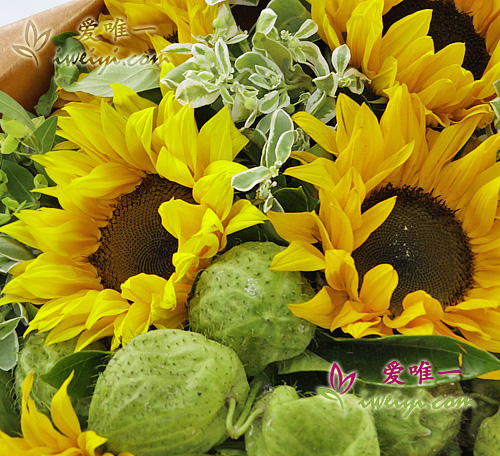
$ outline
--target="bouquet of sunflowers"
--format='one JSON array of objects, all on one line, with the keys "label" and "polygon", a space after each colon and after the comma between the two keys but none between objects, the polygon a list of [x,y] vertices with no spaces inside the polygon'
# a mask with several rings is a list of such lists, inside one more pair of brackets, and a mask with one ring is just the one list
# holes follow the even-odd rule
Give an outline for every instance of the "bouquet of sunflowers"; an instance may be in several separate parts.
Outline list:
[{"label": "bouquet of sunflowers", "polygon": [[[107,0],[98,19],[88,18],[76,29],[51,37],[56,49],[50,86],[30,113],[4,92],[0,92],[0,263],[2,294],[0,301],[0,453],[16,456],[200,456],[355,456],[500,455],[500,166],[500,6],[496,1],[460,0]],[[32,55],[50,39],[32,27],[26,33]]]}]

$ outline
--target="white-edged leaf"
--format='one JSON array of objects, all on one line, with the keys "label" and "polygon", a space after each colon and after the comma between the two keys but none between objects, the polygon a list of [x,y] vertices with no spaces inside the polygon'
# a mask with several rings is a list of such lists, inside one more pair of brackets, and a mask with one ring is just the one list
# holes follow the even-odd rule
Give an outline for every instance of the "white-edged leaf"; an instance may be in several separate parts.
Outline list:
[{"label": "white-edged leaf", "polygon": [[268,140],[264,148],[263,155],[263,165],[269,168],[275,166],[276,160],[276,153],[278,142],[282,134],[288,131],[293,131],[293,122],[290,116],[283,110],[279,109],[272,114]]},{"label": "white-edged leaf", "polygon": [[316,33],[318,29],[318,25],[311,19],[309,19],[304,22],[296,33],[295,32],[294,38],[299,39],[303,39],[308,38]]},{"label": "white-edged leaf", "polygon": [[232,187],[239,191],[248,191],[261,182],[271,177],[272,173],[269,169],[263,166],[257,166],[259,167],[252,168],[239,173],[233,176],[231,182]]},{"label": "white-edged leaf", "polygon": [[180,83],[176,90],[176,98],[182,105],[189,104],[191,108],[196,108],[211,104],[219,97],[221,91],[209,91],[203,82],[189,79]]},{"label": "white-edged leaf", "polygon": [[293,129],[283,133],[280,137],[277,144],[275,153],[276,157],[276,166],[280,166],[285,163],[285,162],[290,156],[293,144],[294,144],[295,135]]},{"label": "white-edged leaf", "polygon": [[256,31],[262,33],[266,35],[272,30],[275,24],[277,18],[277,14],[273,10],[269,8],[264,8],[261,12],[257,21],[256,26]]},{"label": "white-edged leaf", "polygon": [[192,50],[193,44],[191,43],[174,43],[169,45],[161,51],[164,53],[168,53],[187,54],[192,54]]},{"label": "white-edged leaf", "polygon": [[349,64],[351,57],[351,53],[349,48],[345,43],[335,49],[332,54],[331,60],[334,67],[337,73],[343,73],[347,68]]},{"label": "white-edged leaf", "polygon": [[8,336],[1,340],[0,341],[0,369],[6,371],[12,369],[17,363],[18,358],[19,344],[17,335],[15,332],[11,332]]}]

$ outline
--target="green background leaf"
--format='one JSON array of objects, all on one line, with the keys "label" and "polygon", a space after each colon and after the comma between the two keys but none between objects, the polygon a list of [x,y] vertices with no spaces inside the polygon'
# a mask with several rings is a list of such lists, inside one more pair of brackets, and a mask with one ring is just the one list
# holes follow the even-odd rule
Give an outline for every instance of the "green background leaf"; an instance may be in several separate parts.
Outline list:
[{"label": "green background leaf", "polygon": [[83,351],[74,353],[61,358],[53,367],[50,371],[40,377],[54,387],[59,388],[68,377],[72,371],[75,371],[74,377],[68,387],[68,393],[70,397],[78,398],[91,397],[98,374],[104,370],[107,359],[111,353],[104,351],[92,350],[94,351]]},{"label": "green background leaf", "polygon": [[[405,368],[397,378],[406,384],[392,386],[411,387],[420,386],[429,387],[454,381],[468,380],[500,368],[500,360],[490,353],[450,337],[438,335],[422,336],[405,336],[399,335],[373,339],[334,339],[321,332],[318,348],[313,351],[331,363],[336,362],[341,368],[344,373],[357,372],[357,378],[367,383],[381,385],[388,378],[383,372],[389,363],[395,360]],[[425,380],[419,386],[419,376],[409,374],[409,366],[419,366],[422,360],[431,363],[433,380]],[[461,369],[461,374],[438,374],[438,372]]]},{"label": "green background leaf", "polygon": [[1,113],[13,119],[17,120],[21,122],[33,131],[34,126],[29,115],[23,107],[11,97],[4,92],[0,91],[0,113]]},{"label": "green background leaf", "polygon": [[158,66],[152,63],[144,64],[133,63],[138,61],[138,56],[133,56],[110,64],[99,67],[94,70],[87,76],[80,81],[76,82],[64,89],[69,92],[83,92],[102,97],[113,97],[113,91],[111,87],[111,83],[119,83],[131,88],[137,92],[148,90],[160,87],[160,70]]},{"label": "green background leaf", "polygon": [[54,116],[47,119],[35,130],[34,134],[37,138],[39,142],[39,147],[37,153],[43,154],[51,150],[53,146],[56,133],[57,124],[58,116]]},{"label": "green background leaf", "polygon": [[2,165],[2,169],[8,177],[8,189],[10,194],[20,203],[26,201],[35,204],[37,203],[36,197],[30,192],[34,187],[33,175],[24,167],[8,160],[3,160]]}]

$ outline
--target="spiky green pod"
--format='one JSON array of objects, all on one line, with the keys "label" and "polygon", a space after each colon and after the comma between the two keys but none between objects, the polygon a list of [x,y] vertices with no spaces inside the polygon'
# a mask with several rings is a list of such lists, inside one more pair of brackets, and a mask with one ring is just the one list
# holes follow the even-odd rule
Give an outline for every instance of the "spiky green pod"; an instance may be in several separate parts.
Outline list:
[{"label": "spiky green pod", "polygon": [[200,334],[186,331],[165,329],[152,331],[137,337],[116,353],[98,379],[90,407],[89,428],[108,439],[107,449],[115,454],[124,451],[132,452],[136,456],[165,456],[205,452],[227,438],[226,423],[228,397],[234,397],[238,403],[235,418],[239,414],[248,394],[249,388],[243,365],[232,349],[206,338]]},{"label": "spiky green pod", "polygon": [[[50,406],[52,398],[57,391],[57,389],[41,379],[42,375],[49,372],[56,363],[62,358],[73,353],[76,347],[77,339],[73,339],[58,343],[47,345],[45,344],[47,333],[36,333],[29,336],[25,341],[24,345],[20,351],[18,363],[15,370],[15,390],[18,401],[20,401],[22,394],[22,383],[27,375],[33,371],[34,381],[30,396],[34,400],[38,410],[45,414],[50,415]],[[90,404],[90,398],[72,399],[72,403],[78,416],[84,424],[87,420]],[[90,350],[105,350],[104,344],[95,341],[86,348]]]},{"label": "spiky green pod", "polygon": [[315,325],[293,315],[287,305],[305,302],[315,295],[307,281],[299,272],[274,271],[269,268],[273,257],[284,248],[269,242],[248,242],[232,248],[214,261],[199,277],[194,296],[189,305],[189,319],[192,330],[203,334],[232,348],[242,360],[248,375],[253,376],[262,371],[269,363],[290,358],[302,353],[308,345],[314,335]]},{"label": "spiky green pod", "polygon": [[245,446],[249,456],[317,456],[321,455],[336,456],[376,456],[380,455],[374,421],[370,411],[362,408],[358,404],[359,398],[350,394],[342,395],[342,402],[330,400],[318,395],[300,398],[291,386],[278,386],[269,397],[259,401],[254,407],[262,407],[264,411],[262,417],[254,421],[250,429],[245,435]]}]

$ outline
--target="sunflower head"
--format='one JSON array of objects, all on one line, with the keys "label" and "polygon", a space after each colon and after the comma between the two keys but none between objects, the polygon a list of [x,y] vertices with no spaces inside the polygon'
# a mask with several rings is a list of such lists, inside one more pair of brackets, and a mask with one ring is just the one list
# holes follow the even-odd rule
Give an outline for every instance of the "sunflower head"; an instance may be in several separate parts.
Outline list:
[{"label": "sunflower head", "polygon": [[495,94],[492,83],[500,78],[500,37],[496,31],[500,24],[500,6],[491,2],[450,0],[340,0],[333,2],[322,0],[310,0],[312,17],[319,25],[319,33],[332,50],[343,44],[348,44],[352,54],[351,64],[359,68],[371,81],[371,87],[377,94],[391,97],[399,85],[405,84],[411,92],[417,94],[425,107],[427,124],[444,126],[461,121],[471,115],[481,112],[482,118],[478,126],[483,127],[492,120],[492,111],[488,103]]},{"label": "sunflower head", "polygon": [[[397,331],[403,334],[442,334],[463,339],[491,351],[500,351],[498,283],[499,279],[497,267],[500,227],[497,218],[500,184],[500,166],[496,162],[496,152],[500,144],[500,134],[490,137],[460,159],[455,158],[481,120],[479,113],[439,132],[425,128],[425,111],[403,85],[395,93],[379,123],[374,114],[346,98],[339,97],[337,130],[331,130],[307,114],[294,115],[294,120],[321,145],[337,157],[335,161],[322,158],[312,159],[308,153],[296,154],[306,164],[286,170],[288,174],[316,185],[319,191],[320,207],[318,214],[268,214],[280,234],[290,242],[290,247],[275,257],[272,267],[284,270],[322,270],[327,284],[310,302],[289,306],[295,314],[331,330],[339,328],[355,337],[362,337],[370,334],[387,335]],[[312,228],[308,237],[299,230],[294,235],[288,227],[292,224]],[[354,188],[356,197],[345,198]],[[348,174],[357,178],[345,179]]]}]

